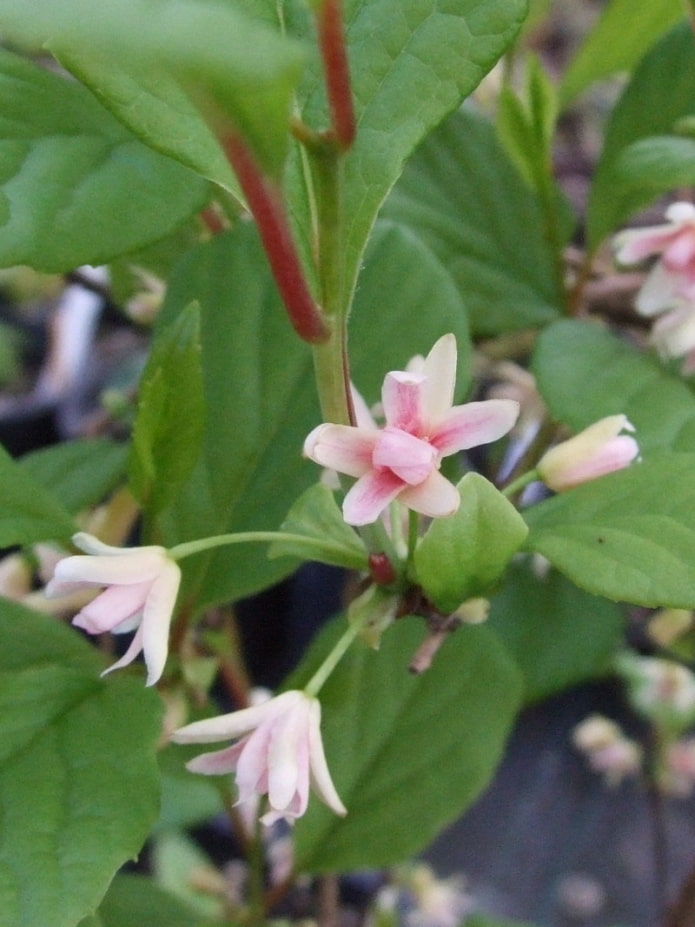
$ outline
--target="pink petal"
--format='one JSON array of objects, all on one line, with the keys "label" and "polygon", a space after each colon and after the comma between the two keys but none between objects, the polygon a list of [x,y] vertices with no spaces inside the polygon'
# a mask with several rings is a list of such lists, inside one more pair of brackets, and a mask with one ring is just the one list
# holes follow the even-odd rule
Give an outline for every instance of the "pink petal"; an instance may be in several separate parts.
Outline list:
[{"label": "pink petal", "polygon": [[129,620],[142,610],[146,595],[150,587],[150,582],[145,582],[122,586],[112,586],[108,588],[79,612],[73,619],[73,625],[83,629],[92,634],[96,634],[114,630],[119,625]]},{"label": "pink petal", "polygon": [[578,461],[575,465],[569,466],[563,471],[561,480],[556,480],[552,488],[557,491],[563,491],[574,487],[612,472],[622,469],[632,462],[639,455],[639,446],[634,438],[624,435],[620,435],[610,440],[598,451],[586,459]]},{"label": "pink petal", "polygon": [[406,484],[397,476],[388,470],[371,470],[359,479],[347,494],[343,503],[343,517],[347,524],[358,526],[373,523],[387,506],[393,501]]},{"label": "pink petal", "polygon": [[297,695],[296,691],[290,691],[260,704],[219,716],[191,723],[179,729],[172,734],[171,739],[175,742],[183,744],[198,743],[209,743],[227,739],[234,739],[249,733],[269,717],[273,717],[287,710],[288,697]]},{"label": "pink petal", "polygon": [[660,254],[669,243],[678,233],[678,228],[671,224],[666,224],[625,231],[616,236],[616,260],[621,264],[626,265],[638,263],[650,256]]},{"label": "pink petal", "polygon": [[304,455],[323,466],[354,477],[360,477],[372,467],[372,452],[379,431],[332,424],[323,424],[314,429],[307,438],[304,445]]},{"label": "pink petal", "polygon": [[224,749],[200,755],[187,763],[186,768],[192,772],[210,775],[228,774],[235,771],[239,756],[244,747],[244,743],[238,743]]},{"label": "pink petal", "polygon": [[268,791],[268,752],[272,731],[272,723],[266,723],[261,725],[249,734],[244,741],[244,747],[239,756],[236,769],[236,782],[239,794],[239,802],[244,802],[252,799],[255,794],[262,794]]},{"label": "pink petal", "polygon": [[376,430],[377,426],[366,402],[362,396],[351,382],[350,389],[352,402],[355,419],[355,423],[358,428],[368,430]]},{"label": "pink petal", "polygon": [[505,435],[513,426],[518,416],[520,407],[518,401],[505,399],[493,399],[477,402],[472,402],[459,406],[453,407],[434,433],[430,437],[431,442],[438,450],[441,456],[447,456],[461,450],[488,443]]},{"label": "pink petal", "polygon": [[454,485],[442,475],[439,471],[435,469],[424,482],[417,486],[405,488],[399,498],[400,502],[417,512],[429,517],[446,517],[456,512],[460,504],[460,496]]},{"label": "pink petal", "polygon": [[423,400],[424,414],[429,430],[438,425],[451,409],[453,402],[456,378],[457,356],[457,348],[455,336],[450,333],[443,336],[438,340],[430,351],[424,363],[424,372],[427,378],[423,391]]},{"label": "pink petal", "polygon": [[98,556],[80,555],[68,557],[58,562],[54,574],[57,583],[78,582],[93,585],[107,585],[134,584],[153,579],[158,575],[162,566],[162,555],[151,550],[133,548],[128,551],[122,552],[121,556]]},{"label": "pink petal", "polygon": [[308,731],[309,739],[309,750],[311,782],[315,790],[323,802],[335,813],[341,816],[347,815],[347,810],[343,804],[337,792],[328,768],[323,747],[320,729],[321,708],[318,700],[313,700],[310,711]]},{"label": "pink petal", "polygon": [[425,412],[423,402],[426,377],[418,374],[399,371],[392,371],[386,375],[382,389],[382,403],[387,425],[420,437],[425,434]]},{"label": "pink petal", "polygon": [[374,447],[373,462],[377,468],[387,468],[394,472],[400,479],[411,485],[415,485],[423,481],[436,465],[437,451],[427,442],[397,428],[387,427],[381,433]]},{"label": "pink petal", "polygon": [[691,227],[684,227],[667,246],[664,250],[663,257],[664,264],[670,269],[681,271],[691,263],[695,257],[695,230]]},{"label": "pink petal", "polygon": [[688,282],[681,272],[670,270],[659,260],[647,275],[644,282],[637,295],[635,302],[635,308],[642,316],[652,317],[674,307],[678,302],[682,286]]}]

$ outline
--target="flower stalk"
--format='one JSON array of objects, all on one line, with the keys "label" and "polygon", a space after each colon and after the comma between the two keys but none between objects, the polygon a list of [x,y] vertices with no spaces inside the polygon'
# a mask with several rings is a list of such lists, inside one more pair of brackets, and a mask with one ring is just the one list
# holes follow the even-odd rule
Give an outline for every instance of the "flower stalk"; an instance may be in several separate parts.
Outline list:
[{"label": "flower stalk", "polygon": [[323,63],[325,81],[332,125],[332,135],[339,150],[344,151],[350,148],[354,141],[356,130],[356,124],[352,96],[341,0],[322,0],[316,10],[316,15],[319,45]]}]

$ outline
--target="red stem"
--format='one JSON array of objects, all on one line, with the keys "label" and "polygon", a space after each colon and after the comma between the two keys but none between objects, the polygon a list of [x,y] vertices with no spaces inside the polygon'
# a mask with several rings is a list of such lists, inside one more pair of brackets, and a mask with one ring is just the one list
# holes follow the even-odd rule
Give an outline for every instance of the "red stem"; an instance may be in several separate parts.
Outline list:
[{"label": "red stem", "polygon": [[294,243],[279,187],[263,174],[255,161],[251,152],[238,135],[230,134],[223,141],[223,147],[238,179],[258,228],[273,274],[293,327],[300,337],[309,343],[321,343],[328,339],[330,332],[320,309],[311,295]]},{"label": "red stem", "polygon": [[334,136],[339,147],[342,151],[350,148],[355,138],[356,126],[352,95],[343,21],[341,0],[323,0],[318,7],[317,20],[319,44],[323,61],[325,80]]}]

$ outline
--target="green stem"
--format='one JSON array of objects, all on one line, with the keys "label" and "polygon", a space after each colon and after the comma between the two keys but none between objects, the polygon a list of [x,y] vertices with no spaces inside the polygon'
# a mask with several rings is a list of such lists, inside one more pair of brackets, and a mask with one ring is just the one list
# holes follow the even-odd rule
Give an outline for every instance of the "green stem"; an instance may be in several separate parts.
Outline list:
[{"label": "green stem", "polygon": [[408,568],[410,568],[414,557],[418,539],[419,517],[418,513],[412,510],[409,511],[408,536],[407,561]]},{"label": "green stem", "polygon": [[304,692],[311,697],[316,697],[322,687],[359,633],[364,622],[356,621],[349,624],[346,630],[322,664],[312,677],[304,688]]},{"label": "green stem", "polygon": [[316,553],[318,544],[324,550],[343,554],[346,550],[340,545],[324,540],[317,541],[304,535],[278,531],[251,531],[219,535],[182,543],[169,549],[168,553],[171,558],[178,561],[190,556],[218,547],[242,543],[285,541],[297,545],[306,547],[308,552]]},{"label": "green stem", "polygon": [[519,492],[529,484],[540,479],[537,470],[533,469],[515,479],[500,491],[505,497],[510,498]]}]

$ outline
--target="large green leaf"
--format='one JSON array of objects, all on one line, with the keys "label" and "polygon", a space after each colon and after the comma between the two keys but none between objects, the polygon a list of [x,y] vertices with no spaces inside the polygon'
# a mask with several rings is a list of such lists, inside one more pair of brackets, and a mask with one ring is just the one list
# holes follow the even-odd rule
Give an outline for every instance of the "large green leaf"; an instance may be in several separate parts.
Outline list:
[{"label": "large green leaf", "polygon": [[[690,23],[684,22],[664,36],[642,60],[613,111],[605,131],[604,146],[590,192],[587,221],[590,248],[595,248],[635,211],[649,203],[654,196],[654,189],[649,185],[643,189],[633,183],[628,175],[626,183],[622,179],[619,159],[628,145],[650,136],[669,135],[680,118],[695,114],[695,41]],[[680,182],[674,177],[674,185]]]},{"label": "large green leaf", "polygon": [[[296,44],[282,37],[229,4],[191,0],[161,0],[156,5],[146,0],[103,0],[96,6],[88,0],[36,0],[30,7],[18,0],[0,0],[0,26],[4,36],[26,43],[41,44],[47,40],[52,48],[72,62],[82,78],[109,102],[109,106],[137,134],[178,159],[224,182],[218,158],[205,131],[198,133],[198,119],[167,78],[157,81],[161,71],[180,79],[198,95],[203,105],[219,106],[247,138],[267,172],[279,174],[287,151],[290,97],[301,73],[303,55]],[[143,79],[143,61],[150,74]],[[187,138],[186,130],[192,128],[194,138]],[[175,111],[182,117],[177,127]]]},{"label": "large green leaf", "polygon": [[101,501],[105,495],[115,487],[124,474],[128,447],[107,439],[78,439],[35,451],[22,457],[20,463],[22,469],[49,491],[72,513]]},{"label": "large green leaf", "polygon": [[96,652],[65,626],[4,601],[0,609],[0,730],[3,747],[0,756],[0,810],[4,824],[0,836],[0,907],[4,921],[16,927],[70,927],[95,909],[118,867],[137,854],[157,814],[158,782],[155,748],[159,736],[161,708],[157,696],[127,674],[100,681],[98,674],[103,664]]},{"label": "large green leaf", "polygon": [[84,88],[4,50],[0,54],[0,94],[4,103],[0,117],[0,267],[24,263],[44,271],[63,271],[83,263],[97,264],[161,238],[203,205],[208,195],[208,184],[176,162],[160,155],[140,143],[100,106]]},{"label": "large green leaf", "polygon": [[[206,403],[204,459],[181,497],[162,521],[166,544],[227,531],[277,529],[299,494],[320,476],[317,468],[300,457],[304,438],[320,420],[313,384],[311,355],[307,346],[295,337],[281,307],[253,228],[243,224],[232,235],[220,236],[195,250],[183,261],[170,286],[164,321],[196,298],[201,304],[201,336]],[[351,329],[353,379],[371,403],[377,400],[384,373],[402,367],[413,354],[426,353],[442,332],[453,331],[458,337],[462,357],[460,379],[467,383],[469,347],[466,314],[455,286],[436,258],[410,234],[389,226],[376,236],[367,255]],[[237,598],[264,587],[285,574],[296,561],[267,559],[265,545],[239,545],[187,560],[187,573],[204,579],[203,604]],[[389,298],[392,313],[373,312]]]},{"label": "large green leaf", "polygon": [[68,512],[47,489],[18,463],[12,460],[0,446],[0,547],[29,544],[42,540],[68,538],[77,528]]},{"label": "large green leaf", "polygon": [[695,454],[664,454],[578,487],[530,508],[524,513],[530,529],[526,544],[527,549],[543,555],[580,588],[608,598],[651,607],[695,608],[695,482],[693,478]]},{"label": "large green leaf", "polygon": [[[348,814],[344,819],[338,818],[317,801],[311,802],[308,814],[296,826],[296,863],[299,871],[320,872],[384,866],[404,860],[419,851],[474,800],[488,782],[501,757],[503,746],[519,704],[519,676],[494,634],[481,627],[462,627],[444,644],[431,669],[417,678],[407,672],[409,663],[425,634],[424,622],[408,616],[383,635],[379,652],[355,646],[321,690],[323,738],[329,767]],[[325,634],[306,662],[309,666],[330,635]],[[343,628],[340,618],[332,629],[332,637]]]},{"label": "large green leaf", "polygon": [[554,417],[577,431],[608,415],[624,413],[634,425],[641,452],[646,457],[665,448],[695,452],[695,395],[680,378],[669,373],[656,358],[644,355],[630,345],[592,323],[564,320],[549,326],[538,339],[532,366],[540,389]]},{"label": "large green leaf", "polygon": [[618,607],[604,598],[590,595],[569,582],[555,570],[534,572],[527,561],[510,565],[501,589],[491,600],[490,615],[486,626],[499,634],[521,668],[524,679],[525,701],[537,701],[586,679],[608,671],[613,657],[622,642],[623,620]]},{"label": "large green leaf", "polygon": [[152,879],[142,875],[124,874],[116,877],[99,908],[98,914],[102,927],[154,927],[158,925],[169,927],[214,927],[211,921],[205,919],[182,902],[158,886]]},{"label": "large green leaf", "polygon": [[[447,0],[437,3],[427,0],[350,0],[344,4],[351,72],[358,127],[356,143],[345,159],[344,210],[346,231],[344,244],[347,288],[352,291],[368,235],[383,200],[402,171],[404,163],[422,139],[472,91],[504,51],[522,23],[527,7],[526,0]],[[302,117],[311,126],[326,126],[328,117],[317,55],[310,63],[300,99]],[[297,158],[293,180],[293,192],[298,198],[304,192],[304,172]],[[305,217],[302,224],[305,231],[309,228]]]},{"label": "large green leaf", "polygon": [[631,70],[660,35],[683,17],[683,5],[681,0],[611,0],[604,8],[601,16],[565,72],[560,91],[562,102],[567,103],[594,82],[611,76],[619,72]]},{"label": "large green leaf", "polygon": [[198,303],[193,302],[177,316],[175,320],[161,332],[153,347],[141,380],[137,414],[133,430],[129,474],[134,494],[145,508],[157,513],[169,505],[190,475],[201,453],[204,425],[203,371],[201,367],[200,314]]},{"label": "large green leaf", "polygon": [[552,249],[543,236],[543,219],[538,202],[495,137],[491,124],[471,110],[464,110],[447,120],[421,145],[386,204],[384,214],[408,225],[416,231],[450,271],[470,308],[474,330],[482,334],[494,334],[502,331],[546,323],[556,315],[563,300],[555,278]]},{"label": "large green leaf", "polygon": [[445,613],[453,612],[467,599],[486,595],[502,575],[511,558],[521,545],[527,534],[526,525],[516,509],[488,480],[476,473],[469,473],[457,484],[461,502],[458,512],[447,518],[435,519],[417,547],[414,559],[417,581],[437,607]]}]

